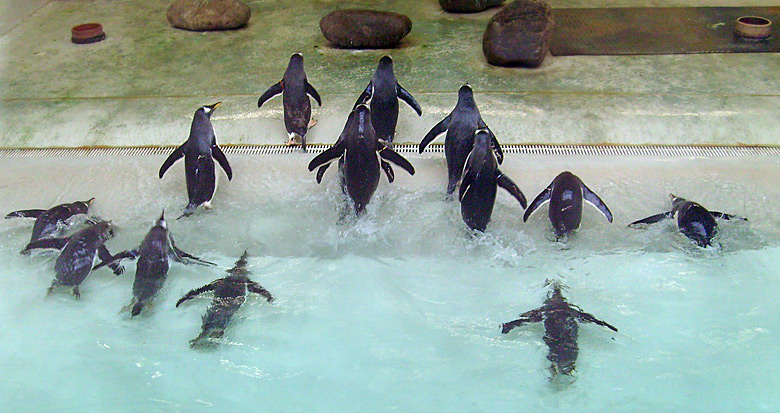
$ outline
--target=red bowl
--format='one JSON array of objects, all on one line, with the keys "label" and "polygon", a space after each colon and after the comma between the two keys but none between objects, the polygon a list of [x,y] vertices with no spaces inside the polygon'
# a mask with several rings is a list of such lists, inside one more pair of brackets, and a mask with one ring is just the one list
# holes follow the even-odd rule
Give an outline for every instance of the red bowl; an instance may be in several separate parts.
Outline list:
[{"label": "red bowl", "polygon": [[75,26],[71,29],[72,36],[71,41],[78,44],[94,43],[105,39],[105,34],[102,25],[98,23],[88,23]]}]

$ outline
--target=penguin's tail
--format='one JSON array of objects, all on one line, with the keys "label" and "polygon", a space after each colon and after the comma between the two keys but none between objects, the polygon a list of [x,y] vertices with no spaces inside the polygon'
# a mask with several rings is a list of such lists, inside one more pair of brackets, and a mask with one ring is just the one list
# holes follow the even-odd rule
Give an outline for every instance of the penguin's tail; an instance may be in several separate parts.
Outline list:
[{"label": "penguin's tail", "polygon": [[184,209],[182,213],[177,219],[177,220],[192,215],[195,211],[197,209],[198,205],[194,204],[188,204]]},{"label": "penguin's tail", "polygon": [[208,329],[201,332],[198,337],[190,341],[190,348],[212,348],[218,346],[218,340],[222,337],[224,333],[224,329]]},{"label": "penguin's tail", "polygon": [[135,302],[133,306],[132,307],[131,313],[131,317],[134,317],[140,314],[144,306],[144,302]]}]

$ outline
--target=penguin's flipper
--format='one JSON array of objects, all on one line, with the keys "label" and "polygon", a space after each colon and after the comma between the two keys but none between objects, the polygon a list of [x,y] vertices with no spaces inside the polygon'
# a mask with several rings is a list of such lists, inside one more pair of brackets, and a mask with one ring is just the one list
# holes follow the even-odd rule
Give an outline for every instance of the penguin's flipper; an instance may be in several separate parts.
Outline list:
[{"label": "penguin's flipper", "polygon": [[[113,271],[115,275],[120,276],[124,271],[124,267],[120,265],[120,260],[111,255],[111,254],[105,245],[100,245],[97,250],[98,256],[102,262],[103,262]],[[118,256],[124,256],[128,251],[124,252],[116,255]]]},{"label": "penguin's flipper", "polygon": [[204,292],[211,291],[215,290],[215,283],[213,282],[203,286],[196,289],[191,290],[181,298],[177,302],[175,306],[178,307],[182,303]]},{"label": "penguin's flipper", "polygon": [[320,184],[323,176],[326,171],[330,165],[332,163],[327,163],[319,167],[316,176],[316,180],[318,184]]},{"label": "penguin's flipper", "polygon": [[321,99],[318,93],[314,87],[307,81],[309,80],[304,80],[304,84],[306,92],[307,93],[313,98],[317,101],[318,105],[321,106]]},{"label": "penguin's flipper", "polygon": [[28,210],[22,210],[11,212],[4,217],[7,219],[19,217],[28,218],[37,218],[47,210],[39,209],[32,209]]},{"label": "penguin's flipper", "polygon": [[340,141],[330,148],[323,152],[319,154],[314,158],[310,162],[308,166],[308,170],[312,171],[322,165],[331,162],[336,159],[340,158],[343,154],[345,150],[345,145]]},{"label": "penguin's flipper", "polygon": [[[171,238],[172,243],[173,259],[184,264],[193,263],[206,266],[216,266],[217,264],[207,261],[201,259],[197,257],[187,253],[181,250],[174,244]],[[186,257],[189,261],[184,260]]]},{"label": "penguin's flipper", "polygon": [[370,81],[366,89],[360,94],[352,108],[353,112],[360,104],[364,104],[370,100],[372,96],[373,88],[372,81]]},{"label": "penguin's flipper", "polygon": [[264,297],[270,304],[274,299],[270,292],[268,291],[260,285],[254,282],[249,282],[247,286],[248,291],[258,294]]},{"label": "penguin's flipper", "polygon": [[611,224],[613,220],[613,217],[611,212],[605,203],[601,200],[599,196],[592,191],[583,183],[582,188],[583,196],[584,200],[596,207],[605,217]]},{"label": "penguin's flipper", "polygon": [[281,81],[272,86],[266,91],[262,94],[258,101],[258,107],[261,107],[266,101],[279,94],[283,92],[283,82]]},{"label": "penguin's flipper", "polygon": [[656,223],[664,219],[674,218],[674,211],[669,211],[659,214],[653,215],[649,217],[633,222],[628,225],[630,227],[636,227],[643,224],[651,224]]},{"label": "penguin's flipper", "polygon": [[212,146],[212,155],[214,159],[216,159],[223,170],[226,174],[229,180],[232,180],[232,169],[224,153],[218,145],[214,142]]},{"label": "penguin's flipper", "polygon": [[749,220],[747,218],[736,216],[731,214],[727,214],[722,212],[712,211],[710,211],[710,214],[715,218],[727,220],[736,219],[745,221]]},{"label": "penguin's flipper", "polygon": [[527,202],[525,197],[521,190],[517,186],[514,182],[501,172],[500,170],[496,169],[497,178],[497,182],[498,186],[504,189],[510,193],[521,205],[524,210],[527,206]]},{"label": "penguin's flipper", "polygon": [[396,90],[397,92],[397,96],[415,110],[419,117],[422,113],[420,106],[411,94],[403,88],[400,84],[396,83],[397,86]]},{"label": "penguin's flipper", "polygon": [[543,190],[531,203],[529,207],[526,210],[523,217],[523,221],[526,222],[529,216],[538,208],[545,203],[550,201],[551,194],[552,190],[552,182],[548,187]]},{"label": "penguin's flipper", "polygon": [[459,189],[459,198],[458,196],[459,201],[462,201],[465,195],[468,191],[475,178],[473,174],[471,174],[469,169],[467,165],[463,172],[461,181]]},{"label": "penguin's flipper", "polygon": [[494,152],[496,156],[498,164],[502,164],[504,157],[503,151],[497,139],[491,129],[490,129],[485,125],[491,140],[491,145]]},{"label": "penguin's flipper", "polygon": [[388,179],[389,183],[392,183],[394,180],[394,172],[391,165],[389,163],[382,159],[380,159],[380,163],[381,167],[384,171]]},{"label": "penguin's flipper", "polygon": [[577,316],[581,321],[586,322],[590,322],[602,326],[606,327],[616,332],[618,332],[617,328],[604,321],[600,320],[596,318],[592,315],[588,313],[581,311],[577,311]]},{"label": "penguin's flipper", "polygon": [[382,149],[379,150],[379,155],[384,159],[393,163],[407,171],[411,175],[415,174],[414,168],[410,162],[384,144],[380,142],[380,145],[384,145]]},{"label": "penguin's flipper", "polygon": [[177,148],[164,162],[161,167],[159,171],[159,178],[161,179],[165,173],[174,163],[185,155],[185,149],[187,144],[186,142]]},{"label": "penguin's flipper", "polygon": [[506,334],[514,328],[522,325],[528,323],[532,323],[539,322],[543,321],[543,314],[541,309],[534,309],[520,315],[518,319],[502,324],[502,334]]},{"label": "penguin's flipper", "polygon": [[139,256],[139,252],[138,248],[133,250],[126,250],[112,256],[107,260],[103,260],[102,257],[100,262],[91,269],[95,270],[107,265],[114,263],[117,263],[123,259],[135,259]]},{"label": "penguin's flipper", "polygon": [[445,132],[449,127],[451,120],[451,114],[450,114],[437,124],[428,132],[420,143],[418,149],[419,153],[422,153],[429,143],[435,139],[439,135]]},{"label": "penguin's flipper", "polygon": [[37,249],[55,249],[60,250],[65,247],[69,239],[70,238],[44,238],[29,243],[21,253],[24,254],[28,254],[30,250]]}]

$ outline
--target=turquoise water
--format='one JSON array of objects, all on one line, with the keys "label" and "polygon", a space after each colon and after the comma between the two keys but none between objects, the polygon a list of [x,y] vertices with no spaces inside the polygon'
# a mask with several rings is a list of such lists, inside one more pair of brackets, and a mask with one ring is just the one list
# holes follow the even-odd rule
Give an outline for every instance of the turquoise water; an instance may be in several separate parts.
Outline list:
[{"label": "turquoise water", "polygon": [[[337,225],[339,193],[332,170],[319,186],[304,169],[310,155],[295,154],[287,156],[230,156],[235,180],[221,183],[212,209],[168,224],[181,249],[219,264],[219,268],[174,264],[153,308],[135,319],[120,311],[130,300],[135,263],[119,278],[104,269],[93,272],[82,285],[80,302],[64,291],[45,296],[53,276],[54,254],[18,255],[29,237],[32,221],[0,220],[0,340],[0,396],[7,411],[142,411],[188,411],[237,409],[253,411],[542,411],[681,411],[778,410],[780,316],[777,310],[780,221],[775,207],[780,191],[773,183],[780,167],[776,158],[710,159],[508,156],[502,168],[531,199],[562,170],[572,170],[609,205],[616,219],[610,226],[594,208],[586,206],[581,231],[565,244],[553,242],[544,207],[523,224],[521,207],[507,194],[500,191],[491,224],[484,236],[470,237],[460,219],[458,205],[444,200],[445,168],[441,155],[407,155],[419,172],[412,178],[398,171],[394,185],[383,180],[365,216],[350,225]],[[155,173],[164,157],[6,158],[0,182],[1,211],[40,207],[96,196],[93,213],[114,221],[120,231],[106,244],[113,253],[138,244],[164,206],[172,216],[186,204],[182,165],[175,165],[161,182]],[[545,279],[562,279],[570,302],[621,329],[618,334],[594,325],[581,325],[576,379],[549,382],[542,325],[529,325],[502,336],[498,325],[542,304],[546,294]],[[216,350],[191,350],[188,341],[196,336],[210,296],[206,294],[175,309],[175,301],[186,292],[222,276],[247,247],[254,279],[277,297],[273,304],[251,295]],[[721,223],[720,249],[698,249],[664,223],[642,231],[626,228],[629,222],[667,209],[670,191],[713,209],[749,217],[750,221]]]}]

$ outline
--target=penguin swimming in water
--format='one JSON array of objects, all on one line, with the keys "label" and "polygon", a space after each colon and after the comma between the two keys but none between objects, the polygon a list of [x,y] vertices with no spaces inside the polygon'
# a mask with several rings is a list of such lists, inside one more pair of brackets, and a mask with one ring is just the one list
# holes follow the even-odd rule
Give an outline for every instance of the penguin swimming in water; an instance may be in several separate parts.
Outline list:
[{"label": "penguin swimming in water", "polygon": [[664,213],[654,215],[631,223],[629,227],[638,227],[643,224],[652,224],[668,218],[673,218],[677,213],[677,223],[680,231],[699,246],[704,248],[712,244],[712,239],[718,234],[718,226],[715,218],[727,220],[736,219],[747,221],[746,218],[736,216],[728,214],[722,212],[710,211],[699,204],[674,195],[670,194],[672,206],[672,210]]},{"label": "penguin swimming in water", "polygon": [[186,183],[189,201],[182,214],[179,218],[191,215],[202,204],[208,209],[212,208],[210,203],[216,190],[217,180],[213,159],[216,159],[226,174],[229,180],[232,180],[232,170],[225,155],[217,144],[210,118],[213,112],[222,102],[217,103],[199,108],[194,115],[188,140],[174,151],[164,162],[159,171],[160,180],[167,170],[180,158],[185,157],[185,165]]},{"label": "penguin swimming in water", "polygon": [[515,183],[499,170],[496,157],[492,145],[492,137],[488,130],[483,128],[476,131],[473,147],[466,160],[459,192],[459,199],[461,203],[461,214],[464,221],[471,229],[484,232],[491,218],[496,196],[497,188],[499,186],[509,192],[521,205],[525,209],[527,204],[525,196]]},{"label": "penguin swimming in water", "polygon": [[[51,238],[59,235],[62,230],[68,226],[68,221],[76,215],[86,214],[95,197],[85,201],[79,201],[57,205],[47,210],[37,209],[14,211],[5,216],[6,219],[17,217],[35,218],[35,222],[33,228],[30,243],[45,238]],[[25,253],[29,248],[29,244],[22,252]]]},{"label": "penguin swimming in water", "polygon": [[303,152],[306,152],[306,141],[305,136],[308,130],[311,117],[311,106],[309,95],[316,100],[321,107],[321,100],[318,93],[307,79],[303,64],[303,56],[299,53],[295,53],[291,57],[287,68],[281,81],[270,87],[258,100],[258,107],[262,106],[266,101],[281,93],[283,97],[284,117],[285,127],[289,137],[288,145],[295,144],[299,138]]},{"label": "penguin swimming in water", "polygon": [[269,303],[273,301],[273,296],[264,288],[249,278],[250,273],[247,269],[247,252],[245,251],[241,258],[236,262],[234,268],[227,271],[230,275],[188,292],[176,303],[176,307],[188,300],[204,292],[213,291],[214,297],[211,304],[202,319],[202,331],[196,338],[190,341],[191,348],[202,347],[214,345],[216,340],[222,337],[233,316],[239,309],[246,299],[247,291],[259,294],[265,298]]},{"label": "penguin swimming in water", "polygon": [[613,216],[606,204],[575,175],[567,171],[559,174],[546,189],[541,192],[532,202],[524,214],[522,221],[526,222],[529,216],[544,203],[549,202],[549,219],[557,237],[564,237],[579,228],[581,221],[583,200],[587,201],[598,209],[611,224]]},{"label": "penguin swimming in water", "polygon": [[370,100],[371,121],[378,139],[392,144],[395,135],[399,109],[398,98],[403,100],[421,116],[422,112],[419,105],[410,93],[403,88],[398,82],[393,71],[393,59],[388,56],[383,56],[379,61],[377,69],[367,87],[358,98],[354,106],[353,111],[359,104],[364,104]]},{"label": "penguin swimming in water", "polygon": [[427,145],[439,135],[446,131],[445,144],[445,153],[448,171],[448,178],[447,194],[451,195],[454,191],[457,184],[460,180],[466,160],[474,145],[474,139],[477,129],[486,129],[491,137],[491,142],[497,158],[498,164],[503,164],[503,153],[497,139],[484,122],[476,105],[470,85],[465,84],[458,90],[458,101],[451,113],[430,130],[419,144],[419,153],[423,152]]},{"label": "penguin swimming in water", "polygon": [[571,375],[575,368],[575,363],[578,356],[578,322],[592,323],[606,327],[613,331],[618,332],[617,328],[584,312],[576,306],[568,303],[561,291],[562,287],[559,282],[552,282],[553,287],[542,307],[523,313],[518,319],[502,324],[502,334],[507,334],[514,328],[527,323],[543,322],[545,329],[544,340],[548,348],[547,358],[551,363],[550,370],[552,378],[560,374]]},{"label": "penguin swimming in water", "polygon": [[[148,302],[152,300],[162,287],[166,279],[169,268],[169,258],[185,264],[192,262],[204,265],[217,265],[208,261],[204,261],[181,250],[176,246],[172,235],[169,231],[165,220],[164,211],[147,234],[138,249],[123,252],[113,256],[115,260],[126,258],[137,258],[136,272],[133,287],[133,299],[127,308],[131,308],[131,316],[137,316]],[[109,264],[104,262],[94,268]]]},{"label": "penguin swimming in water", "polygon": [[364,103],[356,107],[350,114],[344,128],[335,145],[315,157],[308,165],[309,172],[319,167],[317,175],[317,183],[321,182],[322,176],[332,160],[339,159],[342,189],[353,201],[356,214],[361,215],[374,193],[378,185],[380,173],[380,166],[385,172],[390,183],[394,181],[394,173],[391,166],[387,161],[394,163],[407,171],[410,175],[414,175],[415,171],[411,163],[388,147],[386,143],[378,140],[371,122],[371,114],[369,109]]},{"label": "penguin swimming in water", "polygon": [[51,293],[55,287],[62,285],[72,287],[72,291],[76,299],[80,298],[79,286],[92,270],[97,256],[112,269],[116,275],[122,274],[124,270],[116,261],[104,244],[109,239],[114,236],[114,229],[110,222],[100,221],[85,228],[66,238],[48,238],[37,240],[29,244],[27,250],[45,248],[62,249],[55,263],[56,277],[47,293]]}]

